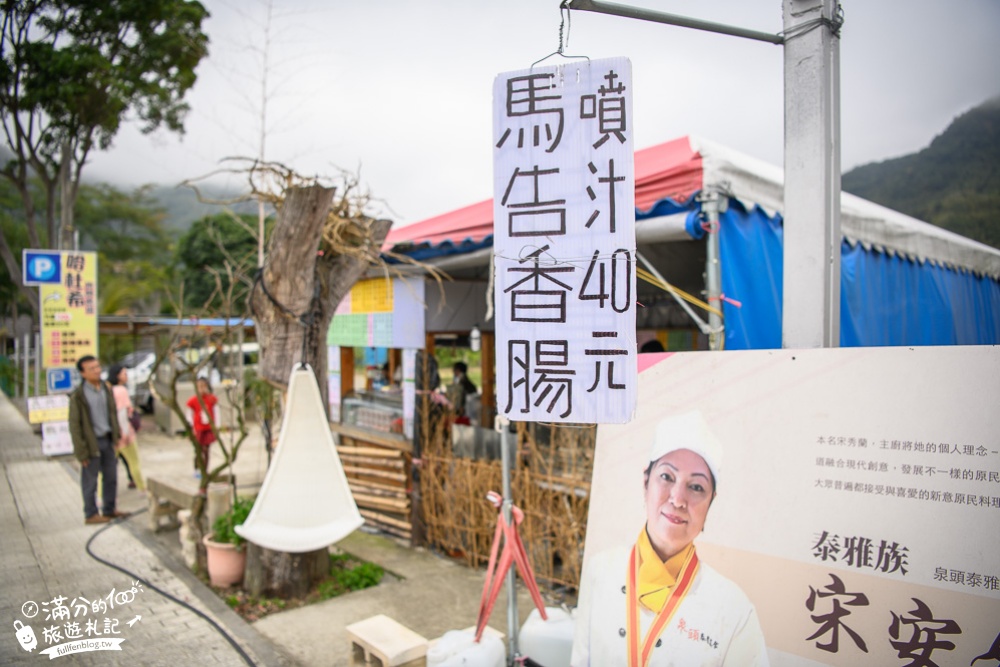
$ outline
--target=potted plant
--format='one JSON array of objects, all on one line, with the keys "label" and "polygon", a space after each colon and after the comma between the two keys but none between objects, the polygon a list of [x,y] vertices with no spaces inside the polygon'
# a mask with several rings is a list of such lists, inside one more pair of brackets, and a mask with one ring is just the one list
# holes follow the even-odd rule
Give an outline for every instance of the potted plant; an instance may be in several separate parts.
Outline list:
[{"label": "potted plant", "polygon": [[240,583],[243,578],[246,559],[245,540],[235,532],[235,527],[242,524],[249,514],[254,502],[252,499],[238,497],[230,510],[218,517],[213,525],[213,530],[203,540],[207,554],[207,566],[211,585],[219,587],[228,587]]}]

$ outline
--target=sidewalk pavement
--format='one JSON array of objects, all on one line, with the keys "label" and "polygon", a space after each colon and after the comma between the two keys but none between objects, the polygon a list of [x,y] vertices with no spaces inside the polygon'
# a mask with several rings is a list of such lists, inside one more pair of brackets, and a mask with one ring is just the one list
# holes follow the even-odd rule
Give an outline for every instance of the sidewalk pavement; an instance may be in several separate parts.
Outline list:
[{"label": "sidewalk pavement", "polygon": [[[143,516],[102,525],[84,525],[79,476],[64,459],[50,459],[41,454],[40,440],[11,401],[0,392],[0,452],[6,477],[0,485],[0,579],[0,612],[7,629],[0,639],[0,664],[39,664],[50,659],[40,651],[77,640],[119,640],[120,653],[101,650],[62,655],[60,665],[104,665],[124,663],[173,667],[184,665],[242,665],[246,663],[228,641],[203,618],[145,586],[133,586],[134,579],[93,559],[85,549],[90,538],[93,552],[205,613],[219,624],[258,665],[292,665],[294,661],[257,633],[153,539]],[[145,497],[135,490],[120,491],[119,510],[134,511],[145,508]],[[29,653],[18,643],[16,622],[31,628],[38,645]]]},{"label": "sidewalk pavement", "polygon": [[[6,584],[0,592],[0,608],[10,630],[0,642],[0,664],[26,664],[48,659],[38,651],[67,642],[65,623],[79,622],[82,638],[95,639],[107,619],[114,638],[121,638],[121,653],[89,652],[60,657],[69,665],[105,665],[129,660],[138,664],[176,667],[189,664],[247,664],[225,638],[204,619],[145,586],[129,602],[89,611],[81,601],[126,600],[135,580],[92,559],[84,549],[90,538],[95,554],[122,567],[209,615],[225,629],[257,665],[350,665],[351,653],[344,626],[383,613],[429,639],[475,624],[484,573],[378,535],[357,531],[336,546],[362,558],[379,564],[391,573],[379,586],[269,616],[248,625],[183,565],[177,531],[152,533],[145,514],[101,526],[84,525],[77,463],[43,457],[39,439],[14,405],[0,393],[0,451],[7,483],[0,485],[0,575]],[[191,479],[192,463],[190,443],[160,432],[148,416],[139,435],[141,465],[144,476]],[[259,486],[268,467],[262,441],[256,429],[244,444],[234,470],[241,491]],[[147,507],[145,494],[125,488],[128,479],[119,467],[119,509],[136,512]],[[39,646],[30,653],[22,649],[13,633],[15,620],[32,627]],[[503,592],[493,611],[490,626],[506,633],[506,600]],[[533,606],[524,587],[519,585],[518,610],[522,623]],[[33,609],[23,607],[29,600],[39,605],[38,615],[27,616]],[[60,605],[69,606],[70,619],[59,618]],[[62,628],[58,641],[52,635],[52,627]],[[126,624],[136,616],[142,617],[130,627]]]}]

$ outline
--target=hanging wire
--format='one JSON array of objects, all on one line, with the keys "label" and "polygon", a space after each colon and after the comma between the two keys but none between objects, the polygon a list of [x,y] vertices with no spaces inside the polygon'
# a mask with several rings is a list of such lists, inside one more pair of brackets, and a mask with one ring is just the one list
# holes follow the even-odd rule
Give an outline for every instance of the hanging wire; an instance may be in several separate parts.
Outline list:
[{"label": "hanging wire", "polygon": [[254,289],[259,285],[267,298],[277,309],[289,319],[304,327],[300,357],[300,361],[297,367],[301,369],[306,367],[306,353],[315,338],[314,324],[317,320],[318,311],[320,307],[321,287],[318,276],[315,280],[313,296],[305,311],[300,315],[295,313],[270,293],[264,280],[264,269],[262,266],[257,272],[249,297],[251,312],[256,321],[260,319],[253,304]]},{"label": "hanging wire", "polygon": [[569,38],[571,27],[571,14],[569,4],[571,0],[563,0],[560,5],[560,22],[558,32],[558,46],[557,50],[532,63],[530,69],[532,69],[538,64],[554,56],[558,56],[569,59],[582,59],[591,60],[587,55],[577,56],[566,55],[565,51],[569,44]]},{"label": "hanging wire", "polygon": [[559,47],[558,50],[559,55],[563,55],[565,48],[569,46],[569,36],[571,28],[571,18],[569,6],[569,0],[564,0],[560,5]]},{"label": "hanging wire", "polygon": [[844,15],[844,11],[842,5],[838,4],[836,9],[832,18],[828,18],[824,16],[804,22],[785,31],[777,33],[784,37],[786,43],[792,39],[800,37],[818,28],[825,26],[829,28],[831,32],[835,37],[840,38],[840,32],[845,20]]},{"label": "hanging wire", "polygon": [[316,336],[316,323],[319,318],[321,306],[321,287],[319,277],[317,276],[314,283],[314,293],[308,309],[299,320],[305,328],[302,339],[302,345],[298,369],[303,370],[307,368],[306,360],[308,351],[313,348]]}]

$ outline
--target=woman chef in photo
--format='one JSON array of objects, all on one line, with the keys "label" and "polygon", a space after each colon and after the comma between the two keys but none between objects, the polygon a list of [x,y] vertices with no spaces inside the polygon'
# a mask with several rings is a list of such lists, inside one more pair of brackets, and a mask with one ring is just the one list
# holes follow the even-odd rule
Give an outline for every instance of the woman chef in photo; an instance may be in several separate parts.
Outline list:
[{"label": "woman chef in photo", "polygon": [[629,667],[664,666],[690,667],[705,666],[749,667],[769,664],[765,644],[755,609],[739,587],[699,560],[693,540],[702,532],[721,477],[722,448],[699,413],[691,412],[666,418],[658,424],[644,477],[646,522],[631,545],[602,552],[590,561],[584,574],[571,664],[575,667],[625,665]]}]

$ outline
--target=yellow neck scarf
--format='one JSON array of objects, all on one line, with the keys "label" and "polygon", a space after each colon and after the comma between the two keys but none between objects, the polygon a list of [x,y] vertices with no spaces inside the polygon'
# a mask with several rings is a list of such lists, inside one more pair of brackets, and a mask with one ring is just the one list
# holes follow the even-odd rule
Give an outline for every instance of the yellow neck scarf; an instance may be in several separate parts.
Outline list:
[{"label": "yellow neck scarf", "polygon": [[640,560],[638,587],[638,598],[643,607],[652,612],[657,613],[662,609],[675,585],[681,569],[690,551],[694,549],[693,542],[665,562],[661,561],[652,546],[644,526],[637,541]]}]

